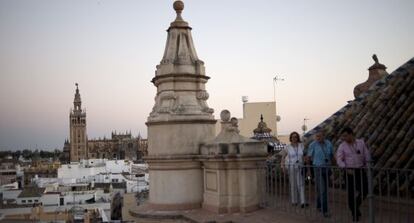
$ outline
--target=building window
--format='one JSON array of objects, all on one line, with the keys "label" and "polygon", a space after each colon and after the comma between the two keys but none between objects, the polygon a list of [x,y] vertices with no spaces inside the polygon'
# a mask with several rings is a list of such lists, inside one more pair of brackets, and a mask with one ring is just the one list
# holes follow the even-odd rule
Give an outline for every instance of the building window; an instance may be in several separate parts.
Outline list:
[{"label": "building window", "polygon": [[36,203],[39,202],[37,199],[33,201]]},{"label": "building window", "polygon": [[26,200],[22,200],[22,203],[26,203]]},{"label": "building window", "polygon": [[28,203],[32,203],[32,200],[28,200]]}]

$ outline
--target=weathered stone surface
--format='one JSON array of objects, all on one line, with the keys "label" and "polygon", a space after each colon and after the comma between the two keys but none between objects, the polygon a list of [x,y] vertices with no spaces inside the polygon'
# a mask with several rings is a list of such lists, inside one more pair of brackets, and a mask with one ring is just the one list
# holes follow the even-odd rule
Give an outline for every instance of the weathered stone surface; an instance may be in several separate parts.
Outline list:
[{"label": "weathered stone surface", "polygon": [[152,81],[157,88],[157,94],[155,98],[155,104],[148,118],[149,126],[153,122],[176,120],[213,120],[213,109],[208,107],[207,102],[209,95],[205,89],[205,85],[209,77],[205,75],[205,71],[204,62],[199,59],[196,52],[191,34],[191,27],[182,19],[181,14],[183,3],[179,1],[174,3],[177,14],[176,20],[172,23],[168,30],[167,42],[162,60],[156,68],[155,76]]},{"label": "weathered stone surface", "polygon": [[150,184],[149,205],[158,210],[180,210],[200,208],[203,198],[203,172],[201,168],[201,163],[198,159],[200,152],[200,144],[213,138],[215,134],[215,120],[213,114],[214,110],[208,107],[207,102],[209,95],[204,87],[209,78],[205,74],[204,62],[199,59],[196,53],[191,34],[191,29],[181,16],[184,5],[181,1],[176,1],[173,6],[177,13],[177,18],[171,24],[168,30],[168,37],[163,58],[157,68],[155,75],[152,81],[157,88],[155,103],[146,123],[148,127],[148,156],[145,158],[149,165]]},{"label": "weathered stone surface", "polygon": [[265,143],[244,137],[239,134],[237,118],[231,118],[229,110],[221,112],[222,124],[222,129],[219,135],[215,138],[215,125],[216,121],[213,116],[213,109],[208,107],[207,102],[209,95],[204,87],[209,78],[205,74],[204,63],[197,58],[191,35],[191,29],[181,16],[184,5],[179,1],[174,3],[174,8],[177,12],[177,17],[168,30],[168,38],[164,56],[152,81],[157,88],[157,94],[155,98],[155,104],[147,122],[148,130],[148,155],[145,159],[149,166],[150,184],[149,201],[148,206],[159,211],[167,211],[195,209],[202,207],[218,212],[249,212],[257,209],[259,202],[257,195],[259,191],[259,169],[267,154]]},{"label": "weathered stone surface", "polygon": [[259,195],[260,169],[260,165],[265,159],[267,155],[267,150],[266,143],[241,136],[238,129],[236,117],[229,120],[230,114],[227,110],[221,112],[222,123],[222,130],[215,139],[201,146],[201,160],[203,161],[204,177],[204,193],[203,208],[219,213],[250,212],[258,209],[259,205]]}]

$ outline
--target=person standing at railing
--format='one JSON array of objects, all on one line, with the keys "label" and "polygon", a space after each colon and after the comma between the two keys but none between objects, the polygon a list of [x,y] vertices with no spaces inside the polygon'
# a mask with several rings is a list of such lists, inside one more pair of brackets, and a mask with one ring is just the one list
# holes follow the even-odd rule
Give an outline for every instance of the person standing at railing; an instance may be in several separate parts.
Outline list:
[{"label": "person standing at railing", "polygon": [[296,132],[292,132],[289,137],[290,143],[282,152],[282,159],[281,166],[283,170],[287,169],[289,177],[290,191],[291,202],[295,207],[300,201],[301,209],[309,205],[305,202],[304,180],[303,170],[304,158],[303,160],[304,154],[304,147],[300,140],[300,135]]},{"label": "person standing at railing", "polygon": [[360,207],[362,200],[366,198],[368,190],[367,176],[364,170],[368,163],[372,159],[370,153],[366,146],[365,142],[361,139],[355,139],[354,133],[352,129],[346,126],[341,132],[341,137],[343,141],[340,145],[336,153],[336,159],[338,166],[342,168],[346,168],[346,181],[348,197],[348,205],[351,211],[353,217],[353,221],[358,221],[361,216]]},{"label": "person standing at railing", "polygon": [[333,157],[333,148],[332,144],[329,140],[325,139],[324,132],[320,129],[315,135],[315,139],[309,146],[307,152],[307,159],[309,163],[313,165],[315,179],[315,183],[317,191],[317,207],[318,211],[322,212],[324,217],[329,217],[330,215],[328,212],[328,184],[331,172],[330,167]]}]

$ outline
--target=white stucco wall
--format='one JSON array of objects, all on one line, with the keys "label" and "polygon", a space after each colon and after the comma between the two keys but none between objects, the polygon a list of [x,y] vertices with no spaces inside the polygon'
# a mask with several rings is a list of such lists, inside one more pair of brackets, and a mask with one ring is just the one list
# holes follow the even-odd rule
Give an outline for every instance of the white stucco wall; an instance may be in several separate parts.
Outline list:
[{"label": "white stucco wall", "polygon": [[129,172],[131,171],[131,167],[130,163],[126,162],[123,160],[104,160],[96,159],[94,160],[83,160],[79,163],[75,163],[63,165],[58,169],[58,178],[63,179],[87,179],[92,176],[102,173],[116,173]]},{"label": "white stucco wall", "polygon": [[22,191],[23,190],[7,190],[9,191],[4,191],[2,192],[3,196],[3,200],[9,199],[12,200],[16,200],[18,196]]},{"label": "white stucco wall", "polygon": [[98,174],[103,172],[107,172],[104,166],[98,167],[85,167],[79,164],[65,164],[67,165],[62,165],[58,170],[58,178],[65,179],[78,179],[87,178],[90,176]]},{"label": "white stucco wall", "polygon": [[41,197],[24,197],[22,198],[17,198],[16,201],[17,204],[22,205],[22,204],[24,205],[29,204],[40,203],[41,201]]},{"label": "white stucco wall", "polygon": [[60,194],[43,194],[41,198],[40,199],[41,203],[45,206],[59,205]]}]

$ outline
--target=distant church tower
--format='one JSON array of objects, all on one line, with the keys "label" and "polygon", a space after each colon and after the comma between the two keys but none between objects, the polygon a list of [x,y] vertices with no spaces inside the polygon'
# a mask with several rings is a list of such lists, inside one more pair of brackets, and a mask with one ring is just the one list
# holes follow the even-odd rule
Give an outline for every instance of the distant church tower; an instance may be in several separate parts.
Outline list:
[{"label": "distant church tower", "polygon": [[74,108],[70,112],[70,161],[73,162],[79,161],[82,159],[87,159],[87,146],[86,123],[86,112],[82,111],[81,104],[81,98],[79,92],[78,85],[76,82],[76,91],[74,101]]}]

